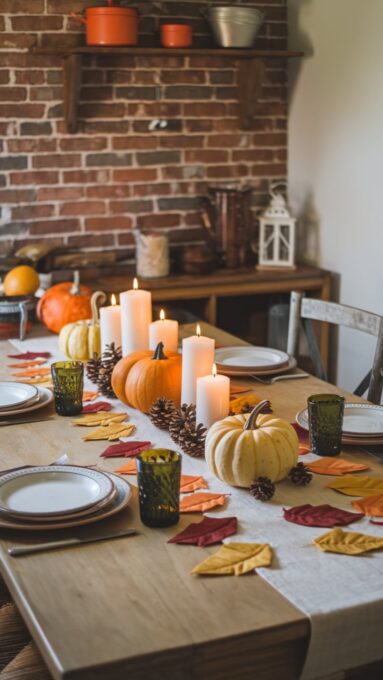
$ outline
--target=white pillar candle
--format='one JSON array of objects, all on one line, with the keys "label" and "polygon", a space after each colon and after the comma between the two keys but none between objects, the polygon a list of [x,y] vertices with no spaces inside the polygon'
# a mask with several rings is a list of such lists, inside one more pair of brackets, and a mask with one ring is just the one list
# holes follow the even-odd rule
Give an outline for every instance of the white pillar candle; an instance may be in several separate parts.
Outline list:
[{"label": "white pillar candle", "polygon": [[101,345],[101,351],[103,354],[107,346],[114,342],[115,348],[121,347],[121,306],[116,304],[116,298],[114,294],[111,297],[111,305],[109,306],[100,308],[100,323]]},{"label": "white pillar candle", "polygon": [[214,361],[215,342],[213,339],[201,336],[200,327],[197,323],[196,335],[187,338],[183,340],[182,349],[182,387],[181,402],[189,404],[196,404],[196,386],[197,378],[211,374]]},{"label": "white pillar candle", "polygon": [[160,314],[160,320],[151,323],[149,327],[149,348],[154,350],[159,342],[163,343],[165,352],[177,352],[178,346],[178,322],[174,320],[170,320],[165,318],[164,310],[161,309]]},{"label": "white pillar candle", "polygon": [[122,349],[123,356],[137,350],[147,350],[149,346],[149,325],[152,319],[152,307],[151,292],[138,289],[138,282],[135,277],[133,284],[133,289],[120,293],[121,315],[121,327]]},{"label": "white pillar candle", "polygon": [[230,380],[227,376],[221,375],[217,375],[215,363],[213,367],[212,375],[197,378],[196,418],[196,423],[202,423],[207,429],[217,421],[226,417],[229,412],[230,390]]}]

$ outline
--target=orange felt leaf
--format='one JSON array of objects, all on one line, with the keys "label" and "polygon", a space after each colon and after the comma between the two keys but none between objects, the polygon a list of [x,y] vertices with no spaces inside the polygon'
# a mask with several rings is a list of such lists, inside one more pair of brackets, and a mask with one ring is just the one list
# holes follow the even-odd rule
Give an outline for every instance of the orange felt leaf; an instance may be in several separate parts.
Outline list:
[{"label": "orange felt leaf", "polygon": [[135,475],[137,473],[136,462],[135,458],[131,458],[126,464],[124,464],[114,471],[119,474]]},{"label": "orange felt leaf", "polygon": [[383,494],[376,494],[369,496],[351,501],[353,507],[366,515],[373,516],[383,516]]},{"label": "orange felt leaf", "polygon": [[303,445],[299,445],[299,449],[298,451],[299,455],[304,455],[310,453],[310,448],[307,446]]},{"label": "orange felt leaf", "polygon": [[230,396],[234,396],[235,395],[244,393],[253,391],[252,390],[252,389],[248,387],[236,385],[230,385]]},{"label": "orange felt leaf", "polygon": [[369,469],[367,465],[352,463],[342,458],[322,457],[322,458],[312,462],[305,463],[305,467],[312,472],[319,474],[335,476],[340,476],[348,473],[357,472]]},{"label": "orange felt leaf", "polygon": [[51,371],[52,370],[48,367],[43,367],[39,368],[32,368],[12,373],[13,376],[18,377],[27,377],[31,378],[43,376],[50,375]]},{"label": "orange felt leaf", "polygon": [[227,494],[207,493],[202,492],[192,494],[185,497],[180,500],[180,513],[203,512],[218,506],[223,506],[226,500]]},{"label": "orange felt leaf", "polygon": [[180,493],[188,493],[197,490],[197,489],[208,488],[208,484],[206,480],[201,476],[181,475],[180,484]]},{"label": "orange felt leaf", "polygon": [[9,364],[8,365],[9,368],[16,368],[21,369],[26,368],[30,368],[41,365],[46,363],[46,359],[35,359],[37,360],[32,360],[28,361]]},{"label": "orange felt leaf", "polygon": [[86,402],[92,401],[95,400],[98,395],[98,393],[97,391],[93,391],[87,390],[89,391],[84,390],[86,391],[83,391],[83,401]]}]

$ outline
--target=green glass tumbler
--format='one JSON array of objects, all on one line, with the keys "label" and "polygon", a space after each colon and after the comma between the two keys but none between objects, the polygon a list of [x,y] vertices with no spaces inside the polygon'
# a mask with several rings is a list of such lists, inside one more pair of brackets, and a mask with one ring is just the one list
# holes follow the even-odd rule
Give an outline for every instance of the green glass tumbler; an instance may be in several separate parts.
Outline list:
[{"label": "green glass tumbler", "polygon": [[179,508],[181,461],[181,455],[174,451],[159,448],[143,451],[136,459],[140,515],[142,523],[150,527],[165,527],[175,525],[179,520]]},{"label": "green glass tumbler", "polygon": [[332,394],[318,394],[308,397],[308,413],[309,427],[310,447],[313,453],[322,456],[328,456],[332,457],[338,455],[341,450],[342,430],[345,399],[341,396]]},{"label": "green glass tumbler", "polygon": [[78,361],[61,361],[52,364],[51,370],[54,388],[55,405],[56,411],[59,415],[66,416],[72,416],[77,415],[82,411],[83,405],[83,390],[84,366],[82,362]]}]

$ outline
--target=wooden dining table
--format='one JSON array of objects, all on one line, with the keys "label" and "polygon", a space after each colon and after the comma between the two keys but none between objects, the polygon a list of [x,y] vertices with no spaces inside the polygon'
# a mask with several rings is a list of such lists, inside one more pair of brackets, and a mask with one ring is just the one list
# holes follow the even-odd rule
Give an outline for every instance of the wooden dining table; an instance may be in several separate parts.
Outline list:
[{"label": "wooden dining table", "polygon": [[[0,530],[0,572],[19,610],[54,679],[109,680],[125,678],[132,680],[149,680],[153,678],[216,680],[268,679],[289,680],[299,677],[309,642],[310,626],[308,618],[259,576],[252,574],[241,577],[197,578],[189,575],[196,562],[195,546],[184,546],[180,549],[166,541],[174,534],[174,528],[152,529],[140,523],[136,490],[133,486],[132,500],[128,508],[108,520],[81,528],[56,532],[21,532]],[[48,421],[1,427],[0,470],[25,465],[47,464],[63,453],[68,453],[70,463],[87,466],[100,463],[100,442],[84,442],[68,419],[55,415],[52,405],[38,414],[53,415]],[[310,376],[305,379],[260,385],[248,378],[239,381],[272,402],[274,413],[293,422],[297,410],[304,407],[309,394],[323,391],[340,393],[353,402],[360,400],[355,396]],[[9,557],[7,549],[12,546],[62,538],[67,535],[86,536],[132,526],[138,529],[138,536],[16,558]],[[218,345],[247,344],[234,337],[204,323],[202,332],[215,338]],[[0,380],[9,379],[6,355],[15,351],[7,341],[0,344],[1,371]],[[99,467],[113,472],[118,466],[116,460],[106,459]],[[182,530],[196,515],[182,516],[176,530]],[[360,452],[357,457],[374,469],[374,459]],[[189,335],[195,326],[181,329],[184,336]],[[342,452],[345,458],[350,457],[350,448]],[[208,555],[217,549],[214,547],[205,549]]]}]

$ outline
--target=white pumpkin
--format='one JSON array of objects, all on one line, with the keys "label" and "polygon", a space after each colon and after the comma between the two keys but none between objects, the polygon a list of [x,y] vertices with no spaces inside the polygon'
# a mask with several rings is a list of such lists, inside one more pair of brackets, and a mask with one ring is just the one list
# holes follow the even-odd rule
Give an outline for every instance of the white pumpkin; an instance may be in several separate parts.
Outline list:
[{"label": "white pumpkin", "polygon": [[69,358],[78,361],[87,361],[92,358],[94,354],[101,355],[101,349],[100,326],[98,314],[97,302],[99,298],[106,298],[105,293],[97,290],[92,296],[91,301],[92,319],[81,320],[67,324],[60,330],[59,337],[59,350]]},{"label": "white pumpkin", "polygon": [[297,434],[289,422],[271,415],[261,415],[260,412],[268,402],[263,401],[255,407],[250,415],[239,415],[228,417],[212,425],[207,434],[205,449],[206,462],[215,475],[232,486],[245,487],[249,488],[252,482],[261,476],[265,476],[276,482],[286,477],[291,468],[297,463],[299,446]]}]

